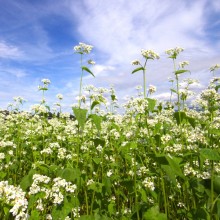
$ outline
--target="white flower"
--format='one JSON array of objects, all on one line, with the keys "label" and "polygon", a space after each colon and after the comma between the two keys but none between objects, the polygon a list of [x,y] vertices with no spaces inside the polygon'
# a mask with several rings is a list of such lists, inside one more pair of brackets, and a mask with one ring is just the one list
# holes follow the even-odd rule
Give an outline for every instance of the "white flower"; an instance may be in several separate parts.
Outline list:
[{"label": "white flower", "polygon": [[151,50],[146,50],[142,49],[141,52],[142,56],[146,59],[154,59],[152,60],[156,59],[159,59],[159,55],[153,51]]},{"label": "white flower", "polygon": [[110,177],[113,173],[112,169],[111,171],[110,169],[107,173],[107,176]]},{"label": "white flower", "polygon": [[1,160],[5,158],[5,154],[4,153],[0,153],[0,160]]},{"label": "white flower", "polygon": [[134,60],[130,63],[133,65],[140,65],[140,61],[138,60]]},{"label": "white flower", "polygon": [[189,62],[187,61],[182,61],[184,62],[179,62],[179,67],[182,68],[183,68],[187,65],[189,65]]},{"label": "white flower", "polygon": [[94,61],[90,59],[89,61],[88,59],[88,64],[95,65],[95,61]]},{"label": "white flower", "polygon": [[95,180],[91,179],[87,181],[87,186],[88,186],[94,183],[94,181]]},{"label": "white flower", "polygon": [[166,55],[167,54],[172,58],[176,59],[177,55],[181,52],[185,50],[184,49],[179,47],[174,47],[176,48],[172,48],[170,49],[165,51]]},{"label": "white flower", "polygon": [[57,94],[56,97],[60,100],[64,99],[63,98],[63,95],[61,94]]},{"label": "white flower", "polygon": [[152,85],[149,85],[149,89],[148,90],[151,95],[152,93],[156,92],[156,87]]},{"label": "white flower", "polygon": [[85,44],[86,43],[81,43],[80,41],[79,45],[75,46],[74,49],[76,52],[77,53],[84,54],[88,54],[92,51],[93,47],[93,46]]},{"label": "white flower", "polygon": [[48,85],[52,82],[48,79],[42,79],[41,81],[44,85]]}]

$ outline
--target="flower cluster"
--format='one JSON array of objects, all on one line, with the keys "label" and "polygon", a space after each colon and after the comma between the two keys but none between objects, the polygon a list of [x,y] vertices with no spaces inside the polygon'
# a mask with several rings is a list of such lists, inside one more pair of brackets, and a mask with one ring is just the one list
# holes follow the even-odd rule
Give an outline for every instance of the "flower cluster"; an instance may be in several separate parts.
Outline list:
[{"label": "flower cluster", "polygon": [[154,59],[152,60],[156,59],[159,59],[160,58],[158,54],[151,50],[146,50],[142,49],[141,52],[142,56],[147,60],[148,59]]},{"label": "flower cluster", "polygon": [[25,192],[23,192],[21,188],[18,186],[9,185],[8,182],[9,181],[1,181],[0,184],[0,202],[2,201],[12,207],[9,211],[15,218],[15,220],[24,220],[28,219],[27,209],[28,203],[27,199],[25,197]]},{"label": "flower cluster", "polygon": [[33,195],[44,192],[44,196],[38,200],[37,199],[37,204],[36,208],[41,211],[42,211],[46,208],[45,206],[48,202],[52,202],[55,205],[60,204],[62,203],[64,199],[64,195],[67,193],[74,193],[77,187],[76,185],[66,181],[66,180],[59,177],[56,178],[51,181],[51,178],[47,176],[38,174],[34,174],[33,177],[33,182],[31,186],[29,191],[29,195]]},{"label": "flower cluster", "polygon": [[75,46],[74,47],[75,52],[81,54],[88,54],[92,51],[93,47],[93,46],[83,43],[80,42],[79,45]]},{"label": "flower cluster", "polygon": [[180,47],[174,47],[176,48],[169,49],[164,52],[169,55],[169,58],[176,59],[176,58],[179,54],[180,52],[184,51],[184,49]]}]

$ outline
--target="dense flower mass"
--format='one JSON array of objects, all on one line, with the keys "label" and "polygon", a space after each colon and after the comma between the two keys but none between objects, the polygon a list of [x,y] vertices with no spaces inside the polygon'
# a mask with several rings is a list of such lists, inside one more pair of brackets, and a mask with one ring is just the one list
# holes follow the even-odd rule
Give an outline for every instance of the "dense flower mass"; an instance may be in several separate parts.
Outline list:
[{"label": "dense flower mass", "polygon": [[[171,78],[172,85],[169,98],[165,101],[155,99],[153,95],[156,91],[156,86],[143,84],[148,94],[140,93],[141,86],[136,87],[137,95],[127,98],[126,102],[120,105],[114,87],[106,88],[101,87],[97,88],[92,85],[84,86],[84,90],[77,97],[80,105],[74,104],[72,113],[63,112],[62,107],[63,94],[57,94],[59,113],[51,112],[45,96],[50,80],[44,79],[41,83],[42,100],[31,107],[31,112],[25,112],[20,109],[24,98],[15,97],[14,104],[10,105],[10,111],[0,111],[0,219],[9,220],[9,219],[24,220],[28,219],[47,220],[74,220],[87,219],[126,220],[135,219],[139,220],[152,219],[217,219],[220,212],[219,200],[220,168],[220,93],[220,77],[213,77],[210,81],[209,86],[197,95],[193,89],[198,83],[197,79],[181,78],[188,61],[179,62],[179,68],[173,72],[178,73]],[[93,47],[81,43],[74,48],[78,54],[90,53]],[[175,48],[167,51],[168,56],[175,62],[178,54],[184,50],[181,48]],[[146,60],[160,58],[153,51],[143,50],[142,54]],[[132,64],[139,65],[133,72],[148,70],[135,59]],[[122,113],[117,112],[118,107],[124,108]],[[217,65],[211,69],[217,73]],[[91,71],[84,67],[84,71]],[[192,106],[189,99],[193,99]]]}]

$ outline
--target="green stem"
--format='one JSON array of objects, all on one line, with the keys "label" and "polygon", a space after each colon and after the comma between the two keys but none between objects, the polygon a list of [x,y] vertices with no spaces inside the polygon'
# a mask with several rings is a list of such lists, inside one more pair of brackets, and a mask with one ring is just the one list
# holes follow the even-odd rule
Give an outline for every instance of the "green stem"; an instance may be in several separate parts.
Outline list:
[{"label": "green stem", "polygon": [[145,69],[147,62],[147,58],[146,60],[143,67],[144,68],[143,73],[143,84],[144,94],[144,98],[146,98],[146,69]]},{"label": "green stem", "polygon": [[143,82],[144,94],[144,98],[146,98],[146,70],[143,70]]},{"label": "green stem", "polygon": [[82,89],[82,81],[83,75],[82,62],[82,58],[83,54],[82,53],[80,58],[81,72],[80,85],[79,96],[79,98],[78,103],[80,109],[81,103]]},{"label": "green stem", "polygon": [[94,213],[93,212],[93,206],[95,195],[95,191],[93,191],[91,205],[90,214]]},{"label": "green stem", "polygon": [[164,207],[166,216],[168,217],[168,209],[167,200],[165,186],[164,179],[162,171],[160,172],[161,180],[162,190],[164,203]]},{"label": "green stem", "polygon": [[137,214],[137,219],[140,220],[139,211],[138,207],[139,207],[138,201],[137,186],[136,182],[137,183],[136,177],[137,173],[136,175],[137,171],[136,162],[136,153],[135,151],[134,158],[135,158],[134,163],[134,183],[135,197],[135,207]]},{"label": "green stem", "polygon": [[210,214],[211,220],[213,216],[213,212],[214,200],[214,163],[212,159],[211,164],[211,205]]},{"label": "green stem", "polygon": [[86,212],[88,216],[89,214],[89,208],[88,201],[87,190],[85,190],[85,194],[86,206]]}]

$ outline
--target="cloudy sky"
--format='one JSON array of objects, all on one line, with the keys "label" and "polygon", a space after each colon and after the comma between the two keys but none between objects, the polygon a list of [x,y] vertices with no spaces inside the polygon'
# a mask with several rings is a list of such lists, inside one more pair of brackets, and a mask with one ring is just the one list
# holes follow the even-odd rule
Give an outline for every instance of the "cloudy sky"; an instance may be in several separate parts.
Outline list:
[{"label": "cloudy sky", "polygon": [[[12,101],[14,96],[21,96],[29,101],[23,107],[28,109],[33,103],[39,103],[41,96],[38,86],[43,78],[51,79],[51,84],[46,95],[47,101],[52,105],[56,100],[56,94],[60,93],[64,95],[64,110],[68,111],[69,107],[76,102],[75,98],[78,94],[80,77],[80,58],[78,54],[74,54],[73,47],[81,41],[94,46],[93,52],[87,57],[93,59],[96,63],[92,70],[96,77],[86,76],[83,82],[85,86],[90,84],[100,87],[108,87],[113,84],[117,95],[122,102],[125,96],[136,94],[135,87],[142,84],[142,73],[130,74],[134,68],[131,64],[131,60],[138,59],[142,62],[141,49],[151,49],[160,55],[160,60],[148,61],[147,70],[147,85],[151,84],[157,86],[156,98],[165,98],[169,92],[170,84],[167,78],[172,75],[172,60],[168,59],[164,51],[177,46],[185,48],[184,52],[178,57],[178,62],[188,60],[190,64],[191,76],[187,72],[186,77],[198,79],[201,84],[199,88],[205,88],[212,75],[209,71],[210,67],[216,64],[220,64],[220,0],[214,0],[131,0],[18,0],[0,0],[0,98],[0,108],[6,108],[8,103]],[[220,75],[218,70],[215,75]]]}]

